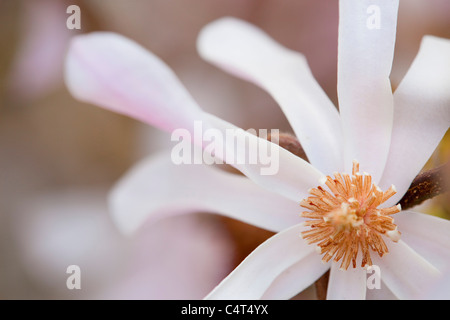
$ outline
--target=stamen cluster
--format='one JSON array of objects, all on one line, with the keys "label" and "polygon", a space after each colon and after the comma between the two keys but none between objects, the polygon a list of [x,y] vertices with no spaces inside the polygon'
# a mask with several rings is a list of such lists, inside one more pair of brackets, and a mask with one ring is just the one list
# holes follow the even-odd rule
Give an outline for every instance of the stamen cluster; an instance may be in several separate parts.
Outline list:
[{"label": "stamen cluster", "polygon": [[359,163],[354,160],[352,175],[335,173],[333,178],[327,175],[325,183],[329,191],[319,186],[308,191],[312,195],[301,201],[300,205],[309,210],[301,213],[301,217],[310,218],[304,224],[311,228],[301,234],[308,243],[317,245],[323,255],[322,261],[327,262],[333,258],[337,262],[342,260],[340,268],[346,271],[351,264],[356,268],[358,252],[362,254],[361,268],[372,265],[370,250],[378,253],[380,257],[389,251],[382,236],[385,235],[395,242],[399,240],[400,234],[391,216],[401,210],[400,205],[384,208],[377,208],[396,193],[395,187],[391,186],[387,191],[383,192],[379,187],[372,183],[372,176],[359,173]]}]

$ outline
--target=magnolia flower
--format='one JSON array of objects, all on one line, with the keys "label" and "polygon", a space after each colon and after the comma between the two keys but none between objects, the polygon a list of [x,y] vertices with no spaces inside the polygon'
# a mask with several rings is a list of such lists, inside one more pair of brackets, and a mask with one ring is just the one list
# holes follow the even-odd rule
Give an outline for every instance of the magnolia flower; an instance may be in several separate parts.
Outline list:
[{"label": "magnolia flower", "polygon": [[[203,58],[267,90],[280,105],[308,156],[309,163],[272,143],[250,134],[200,109],[171,71],[162,61],[131,41],[113,33],[95,33],[74,38],[68,54],[66,80],[69,89],[76,98],[141,120],[169,132],[181,127],[193,132],[193,122],[199,121],[216,130],[236,129],[235,135],[278,149],[279,171],[273,175],[260,175],[261,164],[231,163],[250,179],[224,172],[207,165],[174,165],[166,152],[144,160],[120,181],[110,195],[112,213],[116,223],[125,232],[133,232],[145,221],[182,213],[208,211],[229,216],[278,233],[259,246],[206,297],[213,299],[229,299],[290,298],[310,285],[329,269],[328,299],[361,299],[371,295],[389,294],[399,298],[415,298],[429,283],[434,283],[450,259],[450,225],[448,221],[412,211],[403,211],[396,205],[441,140],[450,124],[450,41],[430,36],[425,37],[415,60],[394,94],[389,80],[395,40],[398,1],[383,1],[374,6],[370,0],[341,0],[338,53],[338,81],[339,113],[314,79],[304,56],[281,46],[255,27],[233,18],[223,18],[205,27],[198,38],[198,49]],[[366,266],[379,266],[383,285],[380,290],[367,292]]]}]

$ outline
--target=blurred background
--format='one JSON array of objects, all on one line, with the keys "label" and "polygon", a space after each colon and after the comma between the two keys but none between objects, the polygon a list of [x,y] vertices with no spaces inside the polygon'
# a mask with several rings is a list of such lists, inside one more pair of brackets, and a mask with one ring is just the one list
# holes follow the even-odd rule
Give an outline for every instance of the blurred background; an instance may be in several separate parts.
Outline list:
[{"label": "blurred background", "polygon": [[[305,55],[316,78],[333,102],[337,105],[336,84],[338,1],[322,0],[82,0],[0,0],[0,299],[198,299],[203,297],[255,247],[271,234],[235,221],[201,213],[187,217],[176,217],[145,227],[133,237],[125,237],[118,232],[109,217],[106,199],[109,190],[120,177],[139,160],[166,146],[169,140],[167,135],[134,120],[74,100],[65,88],[63,81],[63,63],[69,39],[79,33],[103,30],[118,32],[138,42],[162,58],[175,72],[202,108],[244,128],[274,128],[292,132],[285,118],[270,96],[253,85],[228,75],[200,59],[195,47],[197,34],[205,24],[224,16],[234,16],[258,25],[280,43]],[[428,34],[450,38],[450,2],[446,0],[403,0],[400,4],[396,48],[391,81],[395,89],[417,53],[423,35]],[[423,208],[429,213],[449,218],[448,193],[426,203]],[[79,264],[82,274],[81,290],[67,290],[67,266]],[[70,30],[66,27],[67,7],[74,4],[81,8],[81,30]],[[434,167],[450,159],[450,139],[448,135],[427,166]],[[307,299],[315,297],[313,287],[298,297]]]}]

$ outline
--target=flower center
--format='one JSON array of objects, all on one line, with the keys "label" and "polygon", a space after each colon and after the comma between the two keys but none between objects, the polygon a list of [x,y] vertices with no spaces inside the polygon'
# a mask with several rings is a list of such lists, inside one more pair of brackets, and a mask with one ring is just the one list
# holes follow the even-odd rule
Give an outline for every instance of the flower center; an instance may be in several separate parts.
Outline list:
[{"label": "flower center", "polygon": [[388,249],[382,237],[383,234],[395,242],[399,240],[400,234],[391,216],[401,210],[400,205],[384,208],[377,208],[396,193],[395,187],[391,186],[387,191],[383,192],[379,187],[372,183],[372,176],[359,173],[359,162],[353,161],[352,175],[335,173],[333,178],[327,175],[325,183],[331,193],[320,186],[309,190],[311,196],[301,201],[300,206],[310,210],[303,212],[300,216],[311,219],[303,223],[311,228],[301,233],[302,237],[310,244],[316,244],[323,255],[322,261],[327,262],[333,258],[337,262],[342,260],[340,269],[347,270],[351,262],[355,269],[359,250],[362,254],[361,268],[372,265],[370,250],[377,252],[380,257],[387,253]]}]

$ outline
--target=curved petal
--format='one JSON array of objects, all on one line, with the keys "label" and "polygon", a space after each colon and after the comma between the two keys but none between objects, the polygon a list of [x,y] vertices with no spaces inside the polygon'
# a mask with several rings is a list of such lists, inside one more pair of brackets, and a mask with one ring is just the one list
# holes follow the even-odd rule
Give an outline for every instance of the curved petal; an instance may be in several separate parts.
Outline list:
[{"label": "curved petal", "polygon": [[[73,95],[82,100],[102,106],[116,112],[122,113],[153,125],[165,131],[183,130],[182,137],[188,136],[194,143],[205,148],[209,146],[202,133],[195,132],[198,123],[205,131],[215,129],[219,136],[217,145],[214,149],[216,158],[227,159],[227,163],[234,166],[256,182],[280,193],[286,192],[287,197],[299,201],[307,189],[317,185],[322,174],[306,162],[273,143],[250,134],[224,121],[209,115],[201,110],[189,95],[174,73],[159,59],[132,41],[113,33],[99,32],[75,37],[70,48],[66,65],[66,82]],[[250,146],[243,144],[238,146],[240,152],[234,152],[234,142],[237,138],[241,141],[251,140]],[[246,161],[245,156],[257,154],[260,156],[256,164]],[[269,157],[261,152],[263,148],[272,152]],[[225,153],[219,154],[220,145],[225,146]],[[266,156],[267,164],[263,163],[261,156]],[[215,121],[213,125],[209,124],[210,119]],[[228,139],[226,130],[230,130]]]},{"label": "curved petal", "polygon": [[394,49],[397,18],[398,0],[374,2],[370,0],[341,0],[339,12],[338,65],[338,91],[339,107],[342,121],[345,146],[345,159],[346,171],[351,172],[352,160],[358,160],[361,165],[361,170],[368,172],[374,177],[374,181],[378,182],[382,174],[388,154],[393,120],[393,99],[389,76],[391,71]]},{"label": "curved petal", "polygon": [[401,240],[396,243],[387,243],[389,249],[389,253],[382,257],[376,256],[373,257],[373,262],[380,267],[381,275],[382,280],[396,296],[401,299],[417,299],[441,276],[440,272],[432,265],[404,242]]},{"label": "curved petal", "polygon": [[280,105],[302,145],[311,163],[323,172],[330,174],[335,171],[342,171],[342,158],[341,149],[342,141],[340,123],[338,111],[315,80],[307,64],[305,57],[299,53],[286,49],[277,43],[261,30],[256,27],[238,19],[228,17],[217,20],[202,29],[197,42],[198,51],[203,58],[237,76],[252,82],[267,90]]},{"label": "curved petal", "polygon": [[395,204],[404,194],[412,181],[425,164],[450,126],[450,40],[429,36],[425,36],[423,40],[418,54],[410,68],[394,94],[394,122],[391,145],[387,164],[383,176],[380,187],[388,187],[393,183],[399,192],[389,200],[391,204]]},{"label": "curved petal", "polygon": [[[300,223],[275,235],[256,248],[246,259],[208,295],[205,299],[219,300],[234,299],[260,299],[268,289],[275,279],[287,269],[299,261],[308,257],[311,253],[315,251],[314,246],[309,245],[299,237],[303,227]],[[305,274],[303,281],[311,283],[316,279],[316,274]],[[320,261],[320,256],[316,258]]]},{"label": "curved petal", "polygon": [[82,101],[98,105],[108,109],[137,119],[146,122],[166,131],[171,131],[177,128],[191,129],[195,120],[203,119],[201,110],[172,71],[159,58],[152,54],[136,43],[118,34],[107,32],[96,32],[90,34],[77,36],[73,38],[67,55],[65,79],[69,90],[75,97]]},{"label": "curved petal", "polygon": [[292,201],[259,187],[246,177],[229,173],[211,166],[198,164],[184,165],[174,165],[169,153],[162,153],[146,159],[134,167],[115,187],[110,194],[109,199],[110,206],[116,225],[126,233],[132,232],[141,226],[147,220],[157,220],[170,215],[204,211],[218,213],[276,232],[300,222],[298,203]]},{"label": "curved petal", "polygon": [[[307,162],[274,143],[238,128],[231,124],[223,120],[212,115],[207,115],[208,122],[215,130],[219,130],[222,136],[227,137],[225,140],[224,153],[218,157],[224,159],[226,163],[231,165],[239,170],[253,181],[267,189],[280,194],[294,201],[298,202],[302,199],[308,196],[307,191],[311,188],[316,186],[323,181],[324,175],[317,169]],[[253,162],[248,159],[249,155],[256,155],[259,157]],[[235,143],[239,141],[242,143]]]},{"label": "curved petal", "polygon": [[403,211],[400,213],[395,215],[394,218],[400,232],[402,240],[410,246],[422,256],[429,261],[440,270],[445,270],[448,266],[450,262],[450,221],[426,214],[410,211]]},{"label": "curved petal", "polygon": [[266,300],[285,300],[290,299],[307,288],[330,268],[330,264],[322,262],[318,253],[314,251],[309,254],[309,255],[285,270],[284,272],[277,277],[264,294],[261,299]]},{"label": "curved petal", "polygon": [[366,270],[360,267],[356,268],[350,268],[346,270],[339,270],[340,264],[333,261],[331,265],[330,278],[329,278],[327,294],[327,300],[364,300],[366,296]]}]

